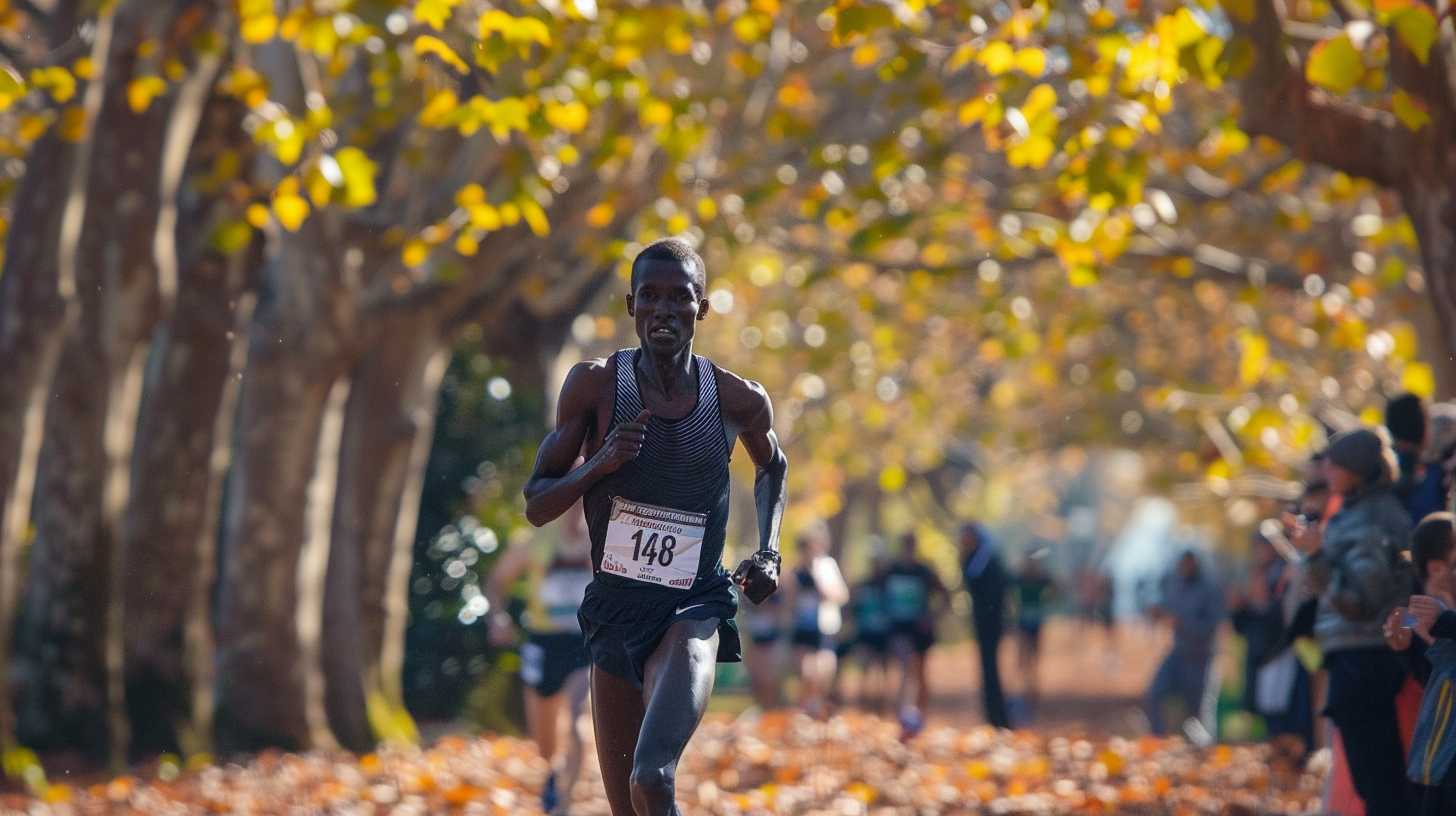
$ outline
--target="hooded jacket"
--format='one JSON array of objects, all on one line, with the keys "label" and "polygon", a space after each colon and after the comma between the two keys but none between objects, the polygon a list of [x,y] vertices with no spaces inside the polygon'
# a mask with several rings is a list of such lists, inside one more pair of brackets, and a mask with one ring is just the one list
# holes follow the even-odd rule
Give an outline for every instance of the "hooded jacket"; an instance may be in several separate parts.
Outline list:
[{"label": "hooded jacket", "polygon": [[1328,521],[1321,547],[1304,562],[1311,588],[1320,595],[1313,632],[1324,652],[1385,646],[1382,627],[1386,615],[1412,593],[1412,573],[1401,555],[1408,547],[1411,524],[1408,514],[1388,481],[1367,486],[1345,497],[1341,510]]}]

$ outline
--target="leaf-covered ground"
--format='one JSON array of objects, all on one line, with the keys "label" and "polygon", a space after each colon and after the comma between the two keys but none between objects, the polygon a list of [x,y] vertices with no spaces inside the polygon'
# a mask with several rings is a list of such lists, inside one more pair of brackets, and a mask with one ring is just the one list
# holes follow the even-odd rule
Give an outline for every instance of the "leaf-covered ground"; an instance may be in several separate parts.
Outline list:
[{"label": "leaf-covered ground", "polygon": [[[1086,740],[983,728],[932,727],[908,745],[901,742],[894,724],[863,714],[848,714],[821,724],[798,715],[775,713],[761,717],[713,718],[702,725],[679,777],[680,800],[686,814],[952,814],[1124,813],[1129,814],[1308,813],[1316,811],[1318,778],[1298,770],[1269,746],[1197,749],[1180,740]],[[263,754],[244,765],[210,767],[166,781],[126,777],[82,789],[54,786],[47,802],[14,798],[4,801],[4,813],[53,814],[432,814],[538,814],[537,792],[546,770],[529,743],[514,738],[468,739],[447,736],[428,749],[389,749],[367,756]],[[575,792],[572,814],[608,814],[594,767]]]}]

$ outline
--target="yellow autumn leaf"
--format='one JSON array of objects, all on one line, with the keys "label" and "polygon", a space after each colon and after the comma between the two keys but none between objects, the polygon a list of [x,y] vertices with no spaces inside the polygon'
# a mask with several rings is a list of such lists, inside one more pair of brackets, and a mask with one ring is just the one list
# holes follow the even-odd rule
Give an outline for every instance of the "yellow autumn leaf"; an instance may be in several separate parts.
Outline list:
[{"label": "yellow autumn leaf", "polygon": [[698,200],[696,208],[700,221],[709,221],[716,217],[718,210],[716,203],[712,198],[705,197]]},{"label": "yellow autumn leaf", "polygon": [[516,204],[512,202],[505,202],[499,208],[500,217],[504,225],[509,226],[515,226],[521,219],[522,215],[520,207]]},{"label": "yellow autumn leaf", "polygon": [[544,115],[548,123],[554,128],[569,133],[580,133],[587,126],[589,119],[589,109],[585,104],[579,101],[574,100],[567,103],[548,102],[544,107]]},{"label": "yellow autumn leaf", "polygon": [[539,237],[547,237],[550,233],[550,225],[544,210],[536,201],[529,199],[521,199],[520,206],[521,215],[532,232]]},{"label": "yellow autumn leaf", "polygon": [[24,81],[16,71],[8,66],[0,66],[0,111],[7,110],[18,100],[24,97],[27,91]]},{"label": "yellow autumn leaf", "polygon": [[423,240],[413,239],[406,243],[402,251],[402,261],[408,268],[416,268],[424,264],[429,254],[429,246]]},{"label": "yellow autumn leaf", "polygon": [[155,98],[165,93],[167,88],[166,82],[160,77],[153,75],[145,75],[131,79],[126,88],[128,105],[133,112],[139,114],[144,112],[148,109]]},{"label": "yellow autumn leaf", "polygon": [[485,202],[485,192],[482,186],[477,183],[470,183],[460,188],[457,192],[455,197],[455,201],[458,207],[467,208]]},{"label": "yellow autumn leaf", "polygon": [[335,157],[344,180],[344,201],[347,206],[356,208],[370,206],[378,199],[375,182],[378,166],[361,149],[351,146],[339,150]]},{"label": "yellow autumn leaf", "polygon": [[241,26],[241,35],[245,42],[252,44],[261,44],[273,39],[277,35],[279,26],[278,18],[273,13],[261,16],[243,19]]},{"label": "yellow autumn leaf", "polygon": [[610,224],[615,214],[614,206],[606,202],[601,202],[589,209],[586,215],[586,220],[589,226],[596,228],[602,228]]},{"label": "yellow autumn leaf", "polygon": [[435,93],[426,104],[419,114],[419,121],[422,126],[430,128],[441,128],[446,126],[447,118],[459,108],[459,99],[454,91],[446,89]]},{"label": "yellow autumn leaf", "polygon": [[414,9],[413,18],[416,22],[423,22],[438,31],[444,29],[445,25],[452,15],[455,7],[459,5],[460,0],[419,0]]},{"label": "yellow autumn leaf", "polygon": [[490,204],[482,202],[468,206],[468,212],[471,224],[476,229],[486,231],[492,231],[500,229],[502,225],[502,219],[498,210]]},{"label": "yellow autumn leaf", "polygon": [[417,55],[435,55],[458,73],[465,74],[469,72],[468,66],[447,43],[437,37],[429,35],[421,35],[414,40],[414,50]]},{"label": "yellow autumn leaf", "polygon": [[516,17],[499,10],[494,9],[484,12],[479,21],[479,37],[486,40],[494,34],[500,34],[506,42],[516,45],[526,45],[537,43],[543,46],[549,46],[551,42],[549,30],[542,21],[528,17]]},{"label": "yellow autumn leaf", "polygon": [[1014,62],[1017,69],[1026,74],[1033,77],[1039,77],[1045,73],[1047,62],[1046,52],[1037,48],[1023,48],[1015,53]]},{"label": "yellow autumn leaf", "polygon": [[79,79],[88,80],[94,77],[94,61],[88,56],[84,56],[77,59],[72,65],[71,70],[75,77]]},{"label": "yellow autumn leaf", "polygon": [[571,167],[580,161],[580,152],[574,145],[566,144],[560,147],[557,152],[557,158],[564,164]]},{"label": "yellow autumn leaf", "polygon": [[1417,395],[1424,399],[1429,399],[1435,394],[1436,384],[1433,369],[1429,364],[1417,361],[1411,361],[1406,363],[1402,371],[1401,378],[1403,389]]},{"label": "yellow autumn leaf", "polygon": [[307,218],[310,212],[310,205],[304,198],[296,193],[289,193],[277,196],[273,201],[272,206],[273,213],[284,228],[290,231],[297,231]]},{"label": "yellow autumn leaf", "polygon": [[34,87],[47,91],[56,102],[64,104],[69,101],[75,96],[76,86],[76,79],[66,68],[58,66],[52,66],[43,68],[31,70],[30,82]]},{"label": "yellow autumn leaf", "polygon": [[456,252],[461,255],[467,257],[473,257],[479,250],[479,241],[472,235],[468,233],[461,233],[457,238],[454,245]]},{"label": "yellow autumn leaf", "polygon": [[271,215],[269,209],[260,203],[253,203],[248,206],[245,212],[245,219],[252,227],[260,229],[267,226],[271,219]]},{"label": "yellow autumn leaf", "polygon": [[659,99],[651,99],[642,106],[640,113],[641,124],[648,127],[668,125],[672,120],[673,113],[671,106]]},{"label": "yellow autumn leaf", "polygon": [[62,113],[56,131],[59,137],[67,142],[78,143],[86,136],[88,121],[84,110],[78,106],[67,107]]},{"label": "yellow autumn leaf", "polygon": [[1365,71],[1362,57],[1347,34],[1341,34],[1315,45],[1311,51],[1306,67],[1306,77],[1312,83],[1337,93],[1346,93],[1356,86]]},{"label": "yellow autumn leaf", "polygon": [[1397,89],[1392,96],[1392,108],[1396,118],[1409,130],[1415,133],[1431,123],[1428,106],[1421,100],[1409,94],[1403,90]]},{"label": "yellow autumn leaf", "polygon": [[1001,41],[996,41],[987,45],[977,57],[978,62],[993,76],[998,76],[1012,69],[1016,62],[1015,52],[1009,44]]},{"label": "yellow autumn leaf", "polygon": [[851,54],[851,59],[853,64],[858,67],[867,67],[876,63],[879,58],[880,54],[878,46],[873,43],[866,42],[856,47]]},{"label": "yellow autumn leaf", "polygon": [[1399,40],[1417,59],[1423,65],[1427,64],[1431,49],[1439,37],[1439,26],[1435,13],[1423,3],[1412,3],[1391,16],[1391,23]]}]

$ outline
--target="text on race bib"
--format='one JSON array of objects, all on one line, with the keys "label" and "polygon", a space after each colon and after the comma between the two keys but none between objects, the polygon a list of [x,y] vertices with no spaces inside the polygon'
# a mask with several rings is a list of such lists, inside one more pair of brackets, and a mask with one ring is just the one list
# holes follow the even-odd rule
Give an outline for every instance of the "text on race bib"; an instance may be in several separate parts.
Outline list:
[{"label": "text on race bib", "polygon": [[614,497],[606,536],[601,568],[602,572],[667,587],[685,589],[693,585],[698,571],[706,522],[706,514],[659,507]]}]

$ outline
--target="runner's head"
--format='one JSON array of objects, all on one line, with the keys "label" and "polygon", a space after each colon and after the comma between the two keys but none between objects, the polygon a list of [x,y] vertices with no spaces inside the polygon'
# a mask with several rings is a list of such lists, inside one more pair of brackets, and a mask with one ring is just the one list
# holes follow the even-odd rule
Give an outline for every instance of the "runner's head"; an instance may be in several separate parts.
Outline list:
[{"label": "runner's head", "polygon": [[685,242],[679,239],[665,239],[651,244],[635,257],[631,273],[631,291],[626,300],[629,315],[633,316],[639,341],[644,349],[670,354],[690,345],[694,332],[694,322],[706,318],[709,306],[705,291],[706,283],[705,266],[700,256]]},{"label": "runner's head", "polygon": [[830,547],[828,532],[823,523],[816,523],[808,526],[800,534],[798,538],[800,557],[807,560],[828,554]]},{"label": "runner's head", "polygon": [[918,542],[916,534],[912,531],[902,535],[900,540],[901,548],[901,556],[906,559],[913,559],[917,556]]}]

